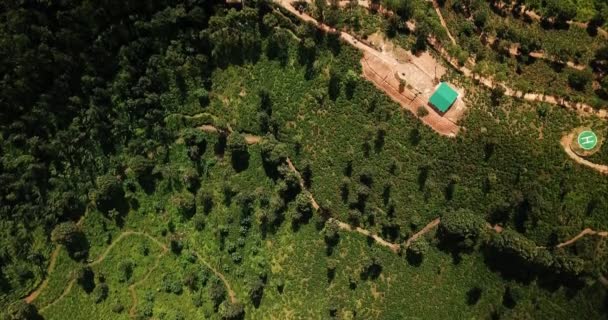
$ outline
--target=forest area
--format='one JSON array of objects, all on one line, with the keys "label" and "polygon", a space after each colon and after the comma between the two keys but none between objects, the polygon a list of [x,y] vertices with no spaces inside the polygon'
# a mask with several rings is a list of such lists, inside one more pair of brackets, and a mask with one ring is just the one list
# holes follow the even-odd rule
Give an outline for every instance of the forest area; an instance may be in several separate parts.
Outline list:
[{"label": "forest area", "polygon": [[[607,315],[608,236],[608,181],[605,176],[572,162],[558,143],[565,132],[585,125],[605,134],[606,122],[549,104],[521,101],[477,86],[473,80],[451,70],[445,78],[466,88],[469,111],[460,124],[466,129],[454,139],[438,135],[361,77],[360,53],[340,40],[337,32],[323,32],[313,24],[302,21],[271,1],[157,0],[4,1],[0,3],[0,255],[0,311],[2,319],[401,319],[405,318],[600,319]],[[414,51],[433,50],[425,41],[430,34],[444,42],[448,38],[429,3],[387,0],[381,4],[397,13],[386,19],[358,7],[345,8],[320,0],[305,10],[333,26],[369,34],[384,30],[399,44]],[[497,24],[489,2],[443,1],[446,20],[464,48],[504,68],[505,80],[520,81],[509,74],[518,62],[507,61],[491,48],[476,49],[475,30],[522,38],[520,24]],[[553,88],[587,101],[605,101],[602,84],[607,83],[607,44],[586,34],[579,58],[589,79],[579,90],[571,85],[573,69],[558,73]],[[605,25],[605,9],[600,3],[567,19],[595,19],[598,26]],[[483,24],[470,25],[467,11],[475,5],[488,12]],[[402,22],[413,19],[421,26],[416,33],[405,29]],[[608,164],[606,146],[591,159]],[[596,232],[561,246],[588,227]]]}]

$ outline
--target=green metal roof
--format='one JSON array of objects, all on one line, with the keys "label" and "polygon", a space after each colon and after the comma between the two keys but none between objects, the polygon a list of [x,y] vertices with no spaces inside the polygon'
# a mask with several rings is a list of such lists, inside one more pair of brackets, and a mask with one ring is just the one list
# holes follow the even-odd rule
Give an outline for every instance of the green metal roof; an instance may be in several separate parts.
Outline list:
[{"label": "green metal roof", "polygon": [[445,82],[441,82],[439,86],[431,97],[429,101],[435,108],[442,112],[446,112],[451,106],[454,102],[458,96],[458,93],[453,89]]}]

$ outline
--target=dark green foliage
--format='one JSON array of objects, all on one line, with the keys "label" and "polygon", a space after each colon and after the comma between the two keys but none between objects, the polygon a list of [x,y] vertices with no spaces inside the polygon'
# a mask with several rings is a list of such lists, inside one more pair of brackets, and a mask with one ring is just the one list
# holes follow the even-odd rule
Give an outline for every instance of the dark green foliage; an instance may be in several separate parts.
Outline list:
[{"label": "dark green foliage", "polygon": [[563,23],[574,18],[576,16],[577,10],[576,4],[569,0],[547,0],[547,12],[548,16],[556,19],[558,23]]},{"label": "dark green foliage", "polygon": [[413,16],[414,12],[413,1],[389,0],[384,0],[386,8],[398,14],[402,21],[409,20]]},{"label": "dark green foliage", "polygon": [[125,282],[129,281],[133,273],[134,263],[133,261],[129,260],[124,260],[126,261],[121,261],[118,265],[119,278],[119,282]]},{"label": "dark green foliage", "polygon": [[169,274],[165,274],[162,279],[161,288],[164,292],[168,293],[172,293],[178,295],[182,294],[183,290],[182,281],[180,281],[180,280],[176,274],[171,273]]},{"label": "dark green foliage", "polygon": [[202,231],[205,227],[205,217],[201,214],[196,214],[192,219],[194,227],[197,231]]},{"label": "dark green foliage", "polygon": [[363,263],[362,268],[360,274],[361,279],[365,280],[369,279],[373,280],[377,279],[382,271],[382,266],[380,262],[377,258],[373,257]]},{"label": "dark green foliage", "polygon": [[422,118],[428,115],[429,113],[428,109],[424,106],[419,106],[416,111],[416,115],[421,118]]},{"label": "dark green foliage", "polygon": [[221,306],[219,312],[220,310],[220,315],[222,319],[227,320],[234,320],[243,319],[245,315],[245,312],[244,305],[239,302],[232,303],[226,302],[224,302]]},{"label": "dark green foliage", "polygon": [[108,212],[113,209],[117,209],[122,208],[124,201],[124,191],[122,187],[121,181],[115,175],[107,174],[108,175],[99,176],[96,180],[97,189],[94,196],[95,202],[97,206],[100,210],[104,212]]},{"label": "dark green foliage", "polygon": [[124,311],[125,307],[121,303],[117,302],[112,307],[112,312],[117,313],[122,313]]},{"label": "dark green foliage", "polygon": [[306,223],[312,216],[313,210],[310,199],[308,195],[304,193],[299,193],[296,197],[295,201],[296,207],[295,214],[294,214],[292,223],[295,225],[298,225],[302,223]]},{"label": "dark green foliage", "polygon": [[77,225],[73,222],[69,221],[69,222],[60,223],[55,227],[51,233],[51,240],[55,243],[64,245],[69,246],[73,245],[77,240],[78,236],[81,232]]},{"label": "dark green foliage", "polygon": [[91,293],[95,287],[95,275],[93,271],[90,267],[86,266],[87,267],[82,267],[77,270],[75,275],[76,279],[77,282],[84,291],[88,293]]},{"label": "dark green foliage", "polygon": [[411,243],[407,248],[406,253],[406,257],[409,263],[413,265],[420,265],[425,255],[430,250],[430,246],[427,240],[423,238],[419,238]]},{"label": "dark green foliage", "polygon": [[108,285],[105,283],[100,283],[93,289],[92,293],[95,303],[100,303],[104,301],[108,297],[109,289]]},{"label": "dark green foliage", "polygon": [[204,36],[208,36],[213,48],[211,55],[218,64],[225,65],[229,63],[240,63],[248,61],[254,61],[258,59],[260,50],[261,42],[258,23],[257,24],[258,14],[257,10],[250,8],[246,8],[242,11],[230,10],[225,17],[215,16],[209,20],[209,28],[203,31]]},{"label": "dark green foliage", "polygon": [[42,320],[43,318],[38,314],[38,310],[33,304],[29,304],[23,301],[24,300],[19,300],[8,307],[7,315],[6,320]]},{"label": "dark green foliage", "polygon": [[228,136],[227,145],[228,149],[231,154],[232,165],[234,169],[238,172],[242,171],[248,168],[249,164],[249,155],[248,150],[247,143],[243,135],[233,132]]},{"label": "dark green foliage", "polygon": [[200,189],[197,195],[197,198],[198,202],[201,206],[204,214],[208,214],[210,213],[212,209],[214,204],[212,195],[209,191],[202,189]]},{"label": "dark green foliage", "polygon": [[177,255],[181,254],[184,245],[181,239],[177,237],[173,237],[170,242],[170,246],[171,252],[172,252]]},{"label": "dark green foliage", "polygon": [[171,199],[171,203],[176,209],[178,214],[182,217],[188,219],[192,217],[196,211],[196,202],[194,197],[191,193],[187,192],[183,192],[173,196]]},{"label": "dark green foliage", "polygon": [[88,253],[89,245],[85,235],[74,222],[69,221],[69,222],[60,223],[55,227],[51,233],[51,241],[58,244],[64,245],[70,254],[74,259],[81,260],[85,258]]},{"label": "dark green foliage", "polygon": [[577,71],[571,71],[568,76],[568,81],[570,86],[575,89],[580,91],[585,89],[585,88],[591,81],[593,76],[591,72],[587,70],[580,71],[576,70]]},{"label": "dark green foliage", "polygon": [[261,302],[263,295],[265,287],[265,283],[262,279],[258,278],[251,285],[249,292],[249,296],[253,304],[256,308],[258,308]]},{"label": "dark green foliage", "polygon": [[215,308],[218,308],[222,302],[226,299],[226,291],[223,285],[219,279],[214,279],[216,280],[212,281],[208,289],[209,296]]},{"label": "dark green foliage", "polygon": [[600,82],[600,92],[603,97],[607,97],[608,99],[608,76],[604,76],[604,77]]},{"label": "dark green foliage", "polygon": [[484,233],[486,226],[484,219],[468,210],[461,209],[459,210],[447,213],[441,217],[441,221],[439,225],[439,232],[443,240],[446,244],[453,245],[463,248],[469,248],[475,245],[478,238]]}]

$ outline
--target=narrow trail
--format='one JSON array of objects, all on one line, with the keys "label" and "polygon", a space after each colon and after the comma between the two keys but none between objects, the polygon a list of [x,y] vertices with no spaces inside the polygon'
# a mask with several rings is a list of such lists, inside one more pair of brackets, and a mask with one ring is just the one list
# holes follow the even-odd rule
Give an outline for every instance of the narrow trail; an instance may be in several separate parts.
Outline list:
[{"label": "narrow trail", "polygon": [[151,275],[158,267],[163,256],[165,256],[168,251],[165,247],[163,250],[157,257],[154,265],[146,274],[143,278],[136,282],[132,284],[128,287],[132,301],[131,307],[129,311],[129,316],[134,319],[136,316],[137,307],[138,303],[138,299],[136,289],[137,286],[147,281]]},{"label": "narrow trail", "polygon": [[430,222],[422,229],[409,238],[405,243],[406,248],[410,246],[412,242],[413,242],[420,237],[427,233],[431,230],[438,226],[440,222],[440,218],[436,218]]},{"label": "narrow trail", "polygon": [[[31,292],[28,296],[24,298],[25,302],[29,304],[36,300],[40,294],[48,285],[49,280],[48,275],[54,271],[56,263],[56,260],[60,252],[62,245],[57,245],[51,254],[48,266],[45,273],[46,274],[45,278],[35,290]],[[76,224],[79,228],[83,224],[86,213],[80,217]]]},{"label": "narrow trail", "polygon": [[231,303],[235,303],[239,301],[238,300],[235,293],[231,287],[229,283],[223,274],[216,269],[203,258],[197,251],[193,250],[193,251],[199,260],[217,276],[224,284],[227,289]]},{"label": "narrow trail", "polygon": [[[401,248],[400,244],[390,242],[384,239],[380,236],[366,229],[356,227],[332,217],[327,220],[334,222],[342,231],[356,232],[372,239],[378,244],[388,248],[395,253],[399,253]],[[308,194],[313,207],[317,210],[320,208],[312,193],[305,186],[300,173],[288,157],[286,161],[291,170],[297,175],[302,190]],[[436,227],[439,223],[441,219],[437,218],[428,224],[422,229],[404,242],[406,247],[412,242]]]},{"label": "narrow trail", "polygon": [[298,179],[301,189],[306,191],[308,194],[312,205],[315,210],[319,210],[320,207],[317,202],[313,195],[306,187],[303,179],[300,173],[293,164],[290,158],[286,158],[286,162],[291,171],[295,173],[297,175]]},{"label": "narrow trail", "polygon": [[568,246],[573,244],[585,236],[589,235],[590,236],[597,236],[603,238],[608,238],[608,231],[596,231],[590,228],[585,228],[587,229],[582,230],[579,234],[568,240],[556,245],[557,248],[560,248]]},{"label": "narrow trail", "polygon": [[399,244],[392,243],[369,231],[365,229],[358,227],[354,227],[347,223],[341,221],[334,218],[331,218],[327,220],[333,222],[342,230],[352,232],[356,232],[361,234],[367,237],[371,237],[378,245],[384,246],[388,248],[395,253],[399,252],[400,248]]},{"label": "narrow trail", "polygon": [[[228,134],[233,132],[232,128],[229,127],[226,129],[219,128],[213,125],[209,124],[205,124],[198,127],[198,129],[204,132],[211,133],[228,133]],[[250,134],[243,134],[243,136],[247,144],[256,144],[260,142],[262,138],[262,137],[256,135]]]},{"label": "narrow trail", "polygon": [[137,231],[128,230],[123,232],[115,239],[112,242],[100,256],[95,260],[87,264],[87,266],[94,266],[104,261],[110,252],[120,241],[126,237],[134,235],[143,236],[151,240],[161,247],[164,252],[169,248],[163,243],[157,239],[145,232],[141,232]]},{"label": "narrow trail", "polygon": [[[106,249],[97,259],[85,265],[86,266],[92,267],[104,261],[111,250],[118,243],[123,239],[128,236],[138,235],[139,236],[143,236],[151,240],[162,248],[163,252],[159,255],[163,255],[169,249],[166,245],[159,240],[145,232],[141,232],[128,230],[121,233]],[[75,277],[68,282],[68,284],[61,295],[51,302],[40,309],[40,312],[43,312],[57,303],[67,296],[71,291],[76,281]],[[151,272],[147,272],[149,273],[144,277],[147,278]],[[28,302],[29,303],[33,302],[35,298]],[[157,256],[157,263],[159,259]],[[47,277],[48,280],[48,274]]]},{"label": "narrow trail", "polygon": [[51,302],[43,307],[39,309],[39,312],[43,313],[44,311],[58,303],[60,301],[64,299],[71,291],[76,281],[76,279],[74,278],[68,282],[68,284],[64,290],[61,295]]},{"label": "narrow trail", "polygon": [[564,150],[570,158],[571,158],[576,162],[580,164],[588,167],[602,174],[608,175],[608,165],[603,165],[594,163],[587,160],[575,153],[571,148],[571,144],[574,137],[573,132],[562,137],[560,142]]},{"label": "narrow trail", "polygon": [[32,292],[24,299],[26,303],[32,303],[48,285],[49,279],[48,275],[53,272],[56,264],[56,259],[59,254],[62,247],[61,245],[57,245],[53,251],[50,257],[50,261],[48,267],[46,271],[46,276],[42,283]]}]

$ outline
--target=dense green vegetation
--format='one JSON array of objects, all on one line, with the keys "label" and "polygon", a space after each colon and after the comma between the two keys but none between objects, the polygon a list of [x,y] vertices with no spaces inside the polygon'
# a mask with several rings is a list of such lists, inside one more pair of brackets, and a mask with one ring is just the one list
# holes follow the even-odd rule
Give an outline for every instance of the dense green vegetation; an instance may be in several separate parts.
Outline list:
[{"label": "dense green vegetation", "polygon": [[[588,237],[567,248],[548,248],[588,227],[608,230],[608,191],[606,178],[571,162],[558,143],[565,130],[585,124],[606,130],[599,120],[581,119],[566,110],[546,105],[528,105],[505,97],[497,104],[486,91],[478,91],[469,80],[450,73],[451,80],[471,89],[468,103],[473,106],[462,124],[466,129],[455,140],[440,137],[361,78],[358,52],[264,1],[248,1],[246,8],[231,8],[221,1],[156,1],[144,2],[3,2],[0,6],[1,91],[0,100],[0,214],[2,218],[0,292],[7,319],[84,319],[313,318],[521,318],[599,318],[605,316],[606,291],[596,278],[607,273],[604,238]],[[394,243],[402,243],[435,217],[443,218],[439,227],[397,254],[355,233],[344,232],[325,220],[330,216],[367,229]],[[31,305],[21,301],[45,279],[49,281]],[[400,8],[400,15],[416,18],[429,8],[421,4],[412,10]],[[305,191],[301,188],[297,175],[285,165],[289,157],[303,176]],[[386,27],[383,22],[371,17],[362,29]],[[46,275],[51,253],[60,245],[53,269]],[[487,228],[487,222],[505,227],[500,235]],[[308,197],[309,190],[322,207],[314,211]],[[252,135],[261,136],[261,141],[247,141]]]}]

